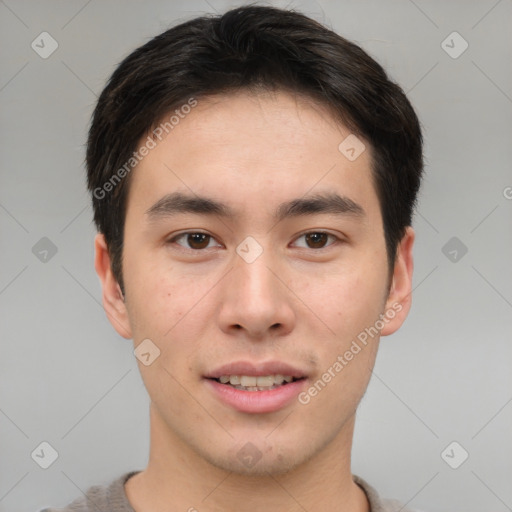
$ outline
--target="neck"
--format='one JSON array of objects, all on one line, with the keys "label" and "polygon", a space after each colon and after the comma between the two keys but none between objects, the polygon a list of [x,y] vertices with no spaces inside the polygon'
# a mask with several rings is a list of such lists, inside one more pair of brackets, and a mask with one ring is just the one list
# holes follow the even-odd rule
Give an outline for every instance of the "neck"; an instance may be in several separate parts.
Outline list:
[{"label": "neck", "polygon": [[336,437],[326,444],[322,450],[303,464],[285,473],[260,475],[248,475],[227,471],[211,464],[180,439],[174,432],[170,431],[162,418],[152,404],[150,412],[151,438],[149,463],[146,469],[128,480],[125,486],[127,496],[133,508],[138,512],[172,512],[180,510],[206,512],[217,510],[244,512],[269,512],[285,510],[289,512],[319,512],[327,509],[339,512],[370,512],[369,505],[364,491],[353,482],[350,466],[350,455],[354,426],[354,415],[348,420]]}]

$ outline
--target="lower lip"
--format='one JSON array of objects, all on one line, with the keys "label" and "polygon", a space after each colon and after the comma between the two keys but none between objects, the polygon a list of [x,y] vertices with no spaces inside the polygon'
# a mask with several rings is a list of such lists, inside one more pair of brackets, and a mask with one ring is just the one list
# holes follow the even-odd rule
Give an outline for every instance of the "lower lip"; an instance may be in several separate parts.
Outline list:
[{"label": "lower lip", "polygon": [[307,379],[304,378],[278,387],[267,391],[248,391],[236,389],[230,385],[223,384],[212,379],[205,379],[207,384],[221,401],[239,411],[249,413],[267,413],[276,411],[281,409],[293,401],[305,386]]}]

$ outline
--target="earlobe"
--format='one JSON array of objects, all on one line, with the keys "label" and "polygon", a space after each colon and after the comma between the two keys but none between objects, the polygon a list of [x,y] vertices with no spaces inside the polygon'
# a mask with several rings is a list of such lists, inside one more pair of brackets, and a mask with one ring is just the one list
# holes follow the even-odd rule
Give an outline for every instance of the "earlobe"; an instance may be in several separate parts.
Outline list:
[{"label": "earlobe", "polygon": [[98,233],[95,238],[95,268],[101,282],[102,290],[102,302],[108,319],[118,334],[127,339],[131,339],[132,335],[131,328],[123,294],[117,281],[112,273],[110,257],[105,239],[103,233]]},{"label": "earlobe", "polygon": [[413,248],[415,234],[413,228],[409,225],[398,247],[392,279],[392,281],[386,302],[384,314],[388,320],[381,331],[381,336],[390,335],[399,329],[404,322],[409,312],[412,301]]}]

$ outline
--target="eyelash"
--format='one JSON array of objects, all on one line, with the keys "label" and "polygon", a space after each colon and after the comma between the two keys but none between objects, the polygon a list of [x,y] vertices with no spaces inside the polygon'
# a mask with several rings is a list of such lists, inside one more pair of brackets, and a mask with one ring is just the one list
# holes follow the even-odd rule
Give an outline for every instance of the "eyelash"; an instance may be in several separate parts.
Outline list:
[{"label": "eyelash", "polygon": [[[295,240],[310,234],[317,234],[326,235],[334,239],[334,242],[318,249],[305,247],[301,247],[301,249],[309,249],[318,252],[325,250],[343,240],[336,236],[331,233],[324,231],[318,231],[314,230],[305,232],[299,235]],[[173,237],[166,242],[169,245],[174,243],[181,238],[185,238],[189,235],[201,234],[211,238],[211,240],[215,240],[213,236],[199,231],[187,231],[179,234]],[[181,248],[196,253],[204,252],[208,248],[200,249],[195,249],[184,247],[179,244]]]}]

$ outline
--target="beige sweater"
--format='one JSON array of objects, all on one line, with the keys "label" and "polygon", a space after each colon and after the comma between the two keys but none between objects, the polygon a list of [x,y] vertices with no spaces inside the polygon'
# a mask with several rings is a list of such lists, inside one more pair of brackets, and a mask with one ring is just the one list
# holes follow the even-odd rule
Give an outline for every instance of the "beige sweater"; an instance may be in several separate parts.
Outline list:
[{"label": "beige sweater", "polygon": [[[38,511],[40,512],[135,512],[128,500],[124,488],[124,483],[132,476],[140,471],[133,471],[124,474],[107,486],[101,486],[97,485],[89,488],[84,496],[78,498],[64,508],[45,508]],[[405,507],[397,501],[393,500],[385,500],[379,497],[375,489],[360,477],[353,475],[354,480],[365,492],[368,498],[372,512],[414,512]]]}]

